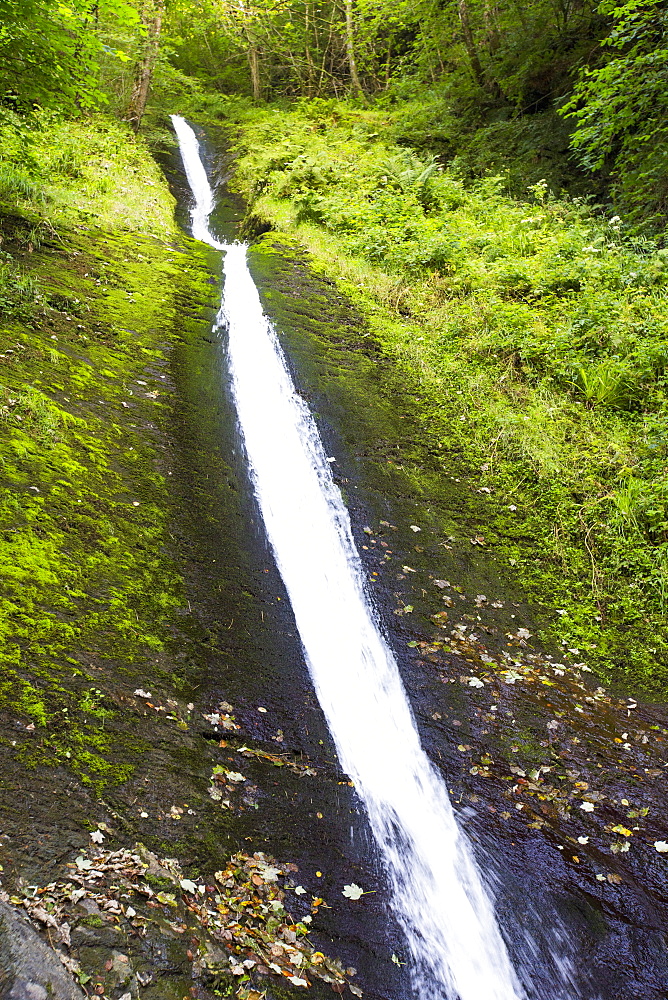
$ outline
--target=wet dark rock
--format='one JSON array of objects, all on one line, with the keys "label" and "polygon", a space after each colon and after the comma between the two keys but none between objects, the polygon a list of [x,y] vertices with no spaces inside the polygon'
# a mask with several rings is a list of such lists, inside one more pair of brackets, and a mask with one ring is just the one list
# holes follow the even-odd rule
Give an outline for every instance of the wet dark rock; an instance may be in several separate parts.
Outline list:
[{"label": "wet dark rock", "polygon": [[79,924],[72,932],[71,938],[73,946],[80,948],[99,946],[109,949],[118,946],[122,940],[122,936],[119,930],[115,926],[108,924],[102,926],[98,920],[97,924],[88,926],[84,923]]},{"label": "wet dark rock", "polygon": [[49,947],[27,921],[6,903],[0,903],[0,1000],[83,1000],[83,994],[64,968],[54,950]]}]

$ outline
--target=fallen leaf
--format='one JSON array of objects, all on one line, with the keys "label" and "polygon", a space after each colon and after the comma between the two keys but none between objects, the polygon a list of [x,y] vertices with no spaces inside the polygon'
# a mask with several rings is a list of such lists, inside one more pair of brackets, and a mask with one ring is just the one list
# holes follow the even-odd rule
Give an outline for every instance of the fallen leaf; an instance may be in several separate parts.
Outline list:
[{"label": "fallen leaf", "polygon": [[342,893],[345,897],[353,900],[357,900],[364,894],[364,890],[360,887],[354,883],[344,886]]},{"label": "fallen leaf", "polygon": [[277,876],[281,874],[282,870],[279,868],[260,863],[258,866],[259,871],[263,878],[267,882],[272,882],[277,881]]},{"label": "fallen leaf", "polygon": [[171,906],[176,908],[177,904],[174,894],[162,891],[157,893],[155,898],[162,904]]}]

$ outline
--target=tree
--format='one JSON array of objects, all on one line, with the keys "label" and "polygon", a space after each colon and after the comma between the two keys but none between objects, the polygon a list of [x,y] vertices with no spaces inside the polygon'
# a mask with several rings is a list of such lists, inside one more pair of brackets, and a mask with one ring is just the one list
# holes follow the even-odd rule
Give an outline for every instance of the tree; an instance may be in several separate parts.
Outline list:
[{"label": "tree", "polygon": [[353,92],[358,96],[363,96],[364,94],[358,73],[355,55],[355,37],[353,15],[353,0],[345,0],[346,49],[350,74],[350,78]]},{"label": "tree", "polygon": [[607,0],[598,7],[612,20],[609,33],[602,43],[603,62],[596,68],[583,71],[572,96],[562,109],[562,113],[576,122],[571,144],[581,164],[589,171],[607,171],[612,175],[614,192],[620,204],[633,218],[646,217],[653,212],[660,218],[668,213],[668,11],[663,0],[635,0],[620,7]]},{"label": "tree", "polygon": [[482,87],[484,86],[484,74],[476,46],[474,40],[470,22],[468,7],[466,0],[458,0],[458,14],[465,46],[472,72],[477,84]]},{"label": "tree", "polygon": [[141,20],[144,32],[142,50],[135,66],[134,83],[126,117],[135,132],[139,130],[148,98],[153,72],[158,55],[162,25],[165,9],[164,0],[144,0],[141,11]]},{"label": "tree", "polygon": [[[0,0],[0,82],[5,98],[20,108],[29,108],[36,103],[75,110],[105,103],[105,96],[99,86],[97,57],[105,48],[98,32],[98,21],[101,16],[128,26],[138,24],[137,12],[129,0],[71,0],[67,3],[51,3],[46,0]],[[125,53],[109,50],[116,57],[123,58]]]}]

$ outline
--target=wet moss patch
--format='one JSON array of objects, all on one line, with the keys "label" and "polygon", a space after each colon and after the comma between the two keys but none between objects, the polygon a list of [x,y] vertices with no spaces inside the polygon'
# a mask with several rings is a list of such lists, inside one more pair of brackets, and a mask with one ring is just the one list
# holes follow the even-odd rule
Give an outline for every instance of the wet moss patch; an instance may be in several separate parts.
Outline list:
[{"label": "wet moss patch", "polygon": [[145,235],[117,233],[104,236],[78,229],[27,255],[11,238],[5,243],[40,287],[40,300],[27,320],[7,319],[0,328],[0,417],[3,427],[0,446],[0,575],[2,582],[0,637],[4,667],[0,695],[6,724],[21,727],[16,751],[23,763],[41,767],[63,764],[100,790],[106,782],[126,779],[142,742],[121,724],[120,701],[140,683],[170,676],[166,652],[175,611],[183,604],[183,584],[169,544],[168,461],[162,439],[170,393],[168,354],[175,337],[186,333],[189,316],[213,305],[209,278],[213,262],[204,249],[182,238],[173,243]]}]

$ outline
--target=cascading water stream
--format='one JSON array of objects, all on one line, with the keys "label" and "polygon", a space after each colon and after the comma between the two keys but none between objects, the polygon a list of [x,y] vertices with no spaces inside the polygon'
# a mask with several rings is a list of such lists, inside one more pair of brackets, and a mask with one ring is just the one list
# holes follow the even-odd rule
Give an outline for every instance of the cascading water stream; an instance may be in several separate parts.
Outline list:
[{"label": "cascading water stream", "polygon": [[210,233],[207,220],[215,204],[194,133],[184,119],[172,115],[185,169],[196,202],[192,214],[192,236],[224,252],[224,297],[217,326],[227,328],[233,392],[255,492],[277,564],[291,602],[312,680],[344,769],[349,775],[364,806],[388,875],[392,908],[407,937],[415,986],[421,1000],[521,1000],[525,995],[513,971],[487,894],[465,838],[457,826],[446,788],[424,753],[394,658],[381,634],[364,587],[362,565],[353,540],[349,518],[309,410],[295,390],[273,327],[262,310],[258,294],[247,266],[245,246],[220,244]]}]

